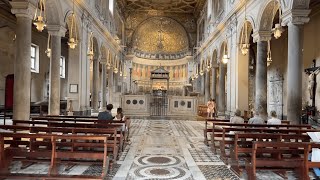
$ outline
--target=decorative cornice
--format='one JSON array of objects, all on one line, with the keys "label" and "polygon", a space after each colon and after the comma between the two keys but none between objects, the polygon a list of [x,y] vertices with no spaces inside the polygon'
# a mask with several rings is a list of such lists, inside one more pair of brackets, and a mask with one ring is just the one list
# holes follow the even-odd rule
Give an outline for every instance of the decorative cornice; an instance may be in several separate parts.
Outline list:
[{"label": "decorative cornice", "polygon": [[310,18],[307,16],[310,14],[311,10],[309,9],[291,9],[286,11],[285,11],[282,16],[282,26],[285,26],[289,24],[290,23],[298,25],[301,25],[309,22]]},{"label": "decorative cornice", "polygon": [[66,28],[60,25],[47,25],[48,33],[54,36],[57,36],[64,37],[67,30]]},{"label": "decorative cornice", "polygon": [[272,32],[270,31],[257,31],[253,32],[253,36],[252,34],[253,40],[255,42],[263,41],[267,41],[271,40],[271,38]]},{"label": "decorative cornice", "polygon": [[24,17],[28,18],[33,19],[33,18],[36,8],[31,2],[25,1],[11,1],[10,3],[12,7],[11,12],[17,17]]}]

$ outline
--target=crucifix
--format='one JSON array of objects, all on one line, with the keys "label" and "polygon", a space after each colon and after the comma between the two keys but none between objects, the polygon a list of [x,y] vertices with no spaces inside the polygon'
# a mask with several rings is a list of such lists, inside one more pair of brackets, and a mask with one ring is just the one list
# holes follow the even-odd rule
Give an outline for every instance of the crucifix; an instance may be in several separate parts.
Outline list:
[{"label": "crucifix", "polygon": [[312,108],[315,108],[315,99],[317,84],[317,79],[316,77],[317,75],[320,71],[320,67],[316,67],[316,60],[313,60],[313,67],[305,69],[306,74],[307,72],[308,78],[308,90],[310,97],[310,98],[312,101]]}]

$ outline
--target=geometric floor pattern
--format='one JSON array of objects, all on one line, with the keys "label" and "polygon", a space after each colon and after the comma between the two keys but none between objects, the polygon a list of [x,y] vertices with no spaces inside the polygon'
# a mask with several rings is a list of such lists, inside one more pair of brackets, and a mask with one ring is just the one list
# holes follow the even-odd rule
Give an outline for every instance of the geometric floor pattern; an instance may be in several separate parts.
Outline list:
[{"label": "geometric floor pattern", "polygon": [[[123,153],[120,154],[120,158],[109,173],[107,179],[122,180],[145,180],[149,179],[156,180],[172,179],[183,180],[203,180],[208,179],[213,180],[217,179],[222,180],[228,179],[232,180],[247,179],[245,173],[243,177],[239,177],[234,173],[220,160],[219,156],[214,154],[203,142],[203,137],[204,121],[164,120],[149,120],[135,119],[131,121],[130,140],[127,144]],[[102,167],[98,165],[87,166],[75,166],[65,173],[62,166],[59,172],[65,174],[72,174],[97,175],[101,173]],[[40,174],[48,172],[48,165],[33,165],[25,169],[21,170],[21,164],[16,162],[12,164],[11,171],[22,173],[35,173]],[[258,180],[279,180],[283,178],[272,172],[257,172]],[[289,175],[289,179],[295,179],[293,175]]]}]

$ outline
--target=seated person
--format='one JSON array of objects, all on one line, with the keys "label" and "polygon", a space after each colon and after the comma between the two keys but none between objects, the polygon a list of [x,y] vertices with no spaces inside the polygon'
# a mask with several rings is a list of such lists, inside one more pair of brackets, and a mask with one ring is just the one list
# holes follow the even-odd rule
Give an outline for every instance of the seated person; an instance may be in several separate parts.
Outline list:
[{"label": "seated person", "polygon": [[257,111],[254,112],[254,117],[250,118],[248,122],[248,124],[264,124],[264,120],[259,116],[259,112]]},{"label": "seated person", "polygon": [[244,120],[241,116],[241,112],[238,108],[235,113],[235,116],[230,119],[231,124],[232,123],[239,124],[244,123]]},{"label": "seated person", "polygon": [[114,118],[112,115],[111,110],[113,109],[113,105],[112,104],[108,104],[106,108],[106,111],[100,112],[99,112],[98,116],[98,120],[113,120]]},{"label": "seated person", "polygon": [[277,118],[277,115],[275,111],[271,111],[270,113],[271,119],[270,118],[267,122],[267,124],[277,125],[280,125],[281,124],[281,120]]},{"label": "seated person", "polygon": [[117,115],[115,117],[116,120],[120,120],[121,121],[125,120],[125,116],[123,114],[122,108],[117,108]]}]

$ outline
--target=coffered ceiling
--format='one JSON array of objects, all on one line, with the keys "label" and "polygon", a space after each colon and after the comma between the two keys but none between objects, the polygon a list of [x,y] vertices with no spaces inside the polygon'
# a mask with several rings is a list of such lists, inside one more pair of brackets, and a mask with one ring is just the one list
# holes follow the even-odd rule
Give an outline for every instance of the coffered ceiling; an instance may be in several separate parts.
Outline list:
[{"label": "coffered ceiling", "polygon": [[166,12],[185,13],[195,13],[200,11],[205,2],[205,0],[119,0],[123,2],[124,7],[126,11],[162,11]]}]

